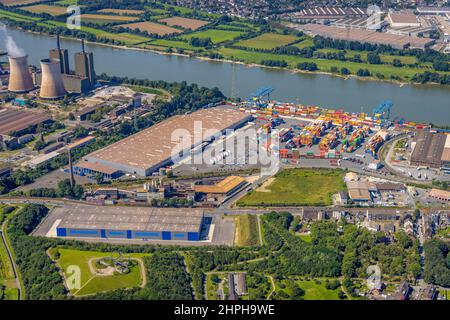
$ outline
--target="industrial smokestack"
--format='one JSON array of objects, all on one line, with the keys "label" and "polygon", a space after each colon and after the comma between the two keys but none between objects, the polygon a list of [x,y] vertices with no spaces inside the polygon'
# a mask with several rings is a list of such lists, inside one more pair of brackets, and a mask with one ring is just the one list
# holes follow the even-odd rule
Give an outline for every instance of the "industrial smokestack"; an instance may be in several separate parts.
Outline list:
[{"label": "industrial smokestack", "polygon": [[27,55],[16,57],[9,55],[10,73],[8,90],[12,92],[21,93],[27,92],[33,90],[34,87],[31,75],[29,71],[27,59]]},{"label": "industrial smokestack", "polygon": [[58,60],[44,59],[40,61],[41,63],[42,77],[40,93],[40,97],[44,99],[58,99],[64,97],[66,93],[63,82],[61,74],[60,62]]}]

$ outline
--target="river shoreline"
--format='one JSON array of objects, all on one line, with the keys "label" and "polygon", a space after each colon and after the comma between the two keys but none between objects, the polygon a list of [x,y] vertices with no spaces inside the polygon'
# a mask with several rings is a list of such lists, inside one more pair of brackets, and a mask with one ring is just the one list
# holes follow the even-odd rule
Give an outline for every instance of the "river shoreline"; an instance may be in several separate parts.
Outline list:
[{"label": "river shoreline", "polygon": [[[248,67],[255,67],[279,70],[296,74],[314,74],[323,75],[341,78],[346,80],[350,78],[353,78],[359,81],[371,81],[383,83],[387,83],[399,85],[401,87],[406,85],[425,86],[435,86],[450,87],[450,86],[442,85],[438,83],[430,82],[426,83],[414,82],[386,79],[382,79],[371,76],[367,77],[361,77],[353,74],[345,75],[323,71],[308,71],[295,68],[293,69],[278,67],[272,67],[254,63],[249,63],[226,59],[214,59],[197,55],[183,54],[175,52],[166,52],[153,49],[123,46],[91,41],[85,41],[86,43],[91,44],[104,46],[112,48],[127,50],[132,50],[146,52],[150,52],[156,54],[172,56],[176,56],[188,58],[192,58],[204,61],[227,63],[240,65]],[[48,33],[25,30],[21,28],[13,28],[23,32],[52,37],[52,35]],[[81,41],[80,39],[66,36],[59,36],[63,39]]]}]

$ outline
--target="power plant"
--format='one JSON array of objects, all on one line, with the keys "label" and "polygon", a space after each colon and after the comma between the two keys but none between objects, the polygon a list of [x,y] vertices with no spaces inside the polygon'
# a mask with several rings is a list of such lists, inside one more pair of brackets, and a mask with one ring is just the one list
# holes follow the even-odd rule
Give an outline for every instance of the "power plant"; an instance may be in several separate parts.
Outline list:
[{"label": "power plant", "polygon": [[75,74],[80,77],[85,77],[89,79],[90,85],[92,89],[95,84],[95,74],[93,56],[93,52],[85,52],[84,39],[82,39],[82,52],[76,53],[75,56]]},{"label": "power plant", "polygon": [[41,65],[42,78],[41,82],[40,97],[43,99],[47,99],[54,100],[62,98],[65,96],[66,92],[61,74],[60,65],[60,61],[55,59],[44,59],[40,61]]},{"label": "power plant", "polygon": [[12,92],[19,93],[23,93],[28,92],[34,89],[34,85],[32,79],[28,66],[28,62],[27,61],[28,55],[23,56],[19,57],[14,57],[9,54],[10,73],[8,90]]},{"label": "power plant", "polygon": [[58,33],[57,38],[57,48],[55,49],[51,49],[49,52],[49,58],[53,60],[59,60],[60,64],[61,73],[64,74],[70,74],[68,51],[67,49],[62,49],[60,45],[60,38]]},{"label": "power plant", "polygon": [[40,97],[44,99],[51,99],[55,100],[64,97],[67,92],[74,93],[85,93],[91,90],[95,84],[95,75],[93,57],[92,53],[85,52],[84,47],[84,40],[82,43],[82,52],[74,54],[75,66],[75,72],[70,70],[69,64],[68,49],[61,49],[59,34],[57,37],[57,48],[49,50],[49,59],[41,60],[41,70],[33,71],[33,80],[35,85],[41,87]]}]

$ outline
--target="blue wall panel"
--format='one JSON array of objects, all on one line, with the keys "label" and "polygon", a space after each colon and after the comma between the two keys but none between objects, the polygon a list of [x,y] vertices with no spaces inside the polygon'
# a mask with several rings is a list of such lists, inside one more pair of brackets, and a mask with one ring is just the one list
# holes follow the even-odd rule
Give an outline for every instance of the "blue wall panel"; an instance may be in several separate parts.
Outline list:
[{"label": "blue wall panel", "polygon": [[163,231],[162,234],[162,240],[171,240],[171,232],[169,231]]},{"label": "blue wall panel", "polygon": [[67,235],[67,231],[66,228],[58,228],[56,229],[57,233],[57,236],[64,237]]},{"label": "blue wall panel", "polygon": [[106,233],[105,229],[101,229],[101,238],[106,238]]},{"label": "blue wall panel", "polygon": [[132,237],[132,231],[131,230],[127,230],[127,239],[131,239]]},{"label": "blue wall panel", "polygon": [[199,233],[197,232],[188,232],[188,240],[191,241],[198,241],[199,239]]}]

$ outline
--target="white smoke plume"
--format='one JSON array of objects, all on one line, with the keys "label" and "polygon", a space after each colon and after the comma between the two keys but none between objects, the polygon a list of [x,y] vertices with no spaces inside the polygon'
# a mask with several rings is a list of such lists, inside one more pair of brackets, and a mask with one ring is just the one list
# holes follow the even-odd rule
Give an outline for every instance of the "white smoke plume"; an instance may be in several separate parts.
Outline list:
[{"label": "white smoke plume", "polygon": [[9,56],[17,58],[18,57],[22,57],[26,55],[26,53],[23,49],[19,47],[12,37],[9,34],[7,30],[5,25],[0,23],[0,30],[1,34],[4,39],[5,45]]}]

